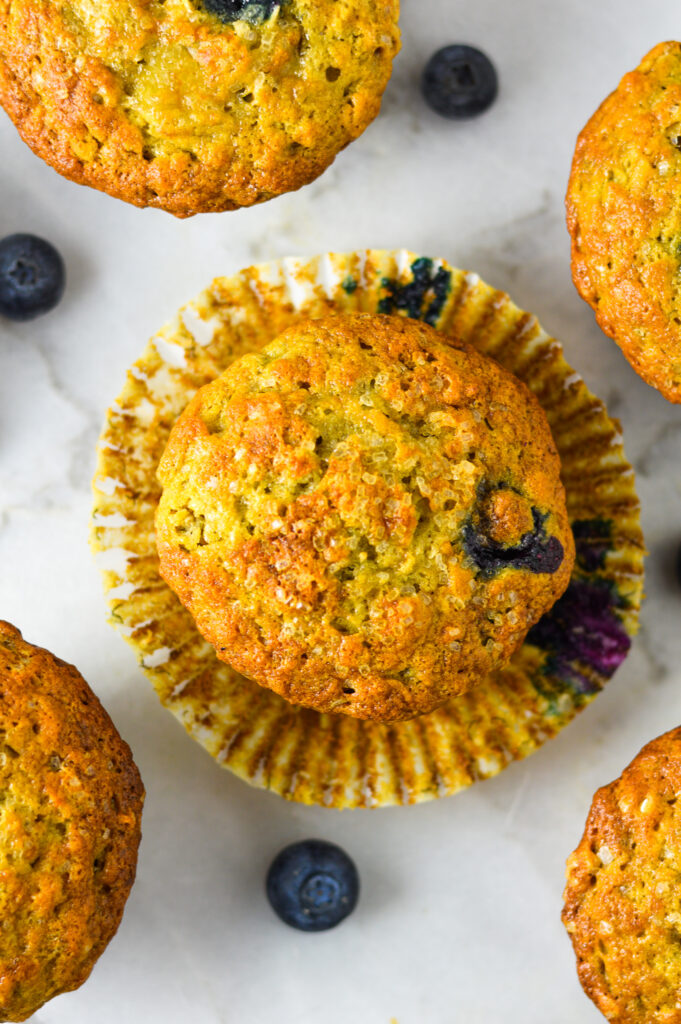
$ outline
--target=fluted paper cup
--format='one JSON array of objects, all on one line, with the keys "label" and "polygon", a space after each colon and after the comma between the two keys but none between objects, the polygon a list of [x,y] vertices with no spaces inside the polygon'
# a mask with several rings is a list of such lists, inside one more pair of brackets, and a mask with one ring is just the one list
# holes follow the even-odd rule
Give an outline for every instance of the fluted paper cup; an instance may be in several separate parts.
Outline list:
[{"label": "fluted paper cup", "polygon": [[[626,655],[637,626],[643,579],[643,546],[633,472],[624,455],[619,426],[563,358],[561,346],[543,330],[533,315],[520,311],[506,295],[444,262],[401,251],[366,251],[268,263],[216,281],[155,336],[129,372],[124,389],[107,416],[99,450],[91,540],[104,576],[112,620],[135,650],[161,701],[218,762],[249,782],[299,802],[341,808],[410,804],[454,793],[528,755],[560,731],[599,692]],[[419,318],[445,334],[467,341],[522,379],[544,406],[559,452],[578,557],[567,593],[533,629],[508,666],[435,711],[409,721],[384,724],[295,707],[229,668],[199,634],[191,616],[159,576],[153,519],[160,492],[155,472],[173,423],[194,393],[241,355],[260,349],[297,319],[358,310]]]}]

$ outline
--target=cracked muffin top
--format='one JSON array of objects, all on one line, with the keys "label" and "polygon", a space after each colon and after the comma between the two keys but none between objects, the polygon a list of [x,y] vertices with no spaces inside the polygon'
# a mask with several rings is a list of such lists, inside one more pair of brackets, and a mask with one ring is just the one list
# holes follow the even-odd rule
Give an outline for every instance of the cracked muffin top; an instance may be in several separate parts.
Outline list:
[{"label": "cracked muffin top", "polygon": [[84,0],[0,0],[0,100],[29,146],[61,174],[135,204],[160,207],[181,217],[251,205],[307,184],[324,171],[341,148],[360,135],[377,113],[398,47],[398,0],[108,0],[105,4]]},{"label": "cracked muffin top", "polygon": [[110,718],[77,670],[44,650],[25,642],[17,629],[0,621],[0,900],[0,1020],[21,1021],[32,1015],[49,998],[81,986],[117,929],[135,874],[144,791],[129,748],[120,738]]},{"label": "cracked muffin top", "polygon": [[523,384],[492,360],[420,323],[399,317],[356,314],[298,323],[260,352],[237,359],[224,374],[198,392],[174,426],[158,471],[163,491],[157,514],[157,539],[161,574],[193,615],[198,627],[223,660],[295,704],[377,720],[393,720],[422,714],[466,690],[509,659],[529,628],[567,588],[574,552],[557,454],[543,410]]},{"label": "cracked muffin top", "polygon": [[567,195],[567,218],[572,240],[572,267],[574,281],[582,297],[594,308],[599,326],[616,341],[638,374],[672,402],[681,402],[681,288],[678,281],[681,262],[681,42],[666,42],[655,47],[604,102],[579,135]]},{"label": "cracked muffin top", "polygon": [[563,919],[577,955],[579,978],[584,989],[608,1020],[622,1024],[677,1024],[681,1019],[681,960],[679,953],[681,938],[681,802],[681,728],[676,728],[646,745],[616,781],[596,791],[581,842],[568,861]]}]

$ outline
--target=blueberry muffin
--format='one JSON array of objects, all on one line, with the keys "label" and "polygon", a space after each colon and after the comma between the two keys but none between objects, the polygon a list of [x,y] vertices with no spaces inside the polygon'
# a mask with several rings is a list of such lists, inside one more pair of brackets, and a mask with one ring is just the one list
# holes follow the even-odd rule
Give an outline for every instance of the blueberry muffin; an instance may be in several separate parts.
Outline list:
[{"label": "blueberry muffin", "polygon": [[193,398],[172,431],[158,471],[163,490],[157,513],[157,543],[162,576],[194,616],[198,628],[225,662],[295,704],[384,721],[419,715],[466,691],[508,660],[530,628],[567,588],[575,550],[566,512],[559,460],[543,410],[521,381],[469,346],[449,341],[425,324],[397,317],[356,314],[296,323],[259,353],[243,356]]},{"label": "blueberry muffin", "polygon": [[0,101],[31,148],[63,175],[139,206],[157,206],[181,217],[251,205],[303,186],[320,175],[344,146],[360,135],[377,113],[398,44],[398,0],[111,0],[95,5],[86,0],[0,0]]},{"label": "blueberry muffin", "polygon": [[117,929],[135,874],[144,790],[130,751],[92,691],[75,668],[23,640],[20,633],[6,622],[0,622],[0,878],[0,1018],[4,1021],[23,1021],[51,997],[81,986]]},{"label": "blueberry muffin", "polygon": [[572,267],[575,284],[583,298],[593,307],[600,327],[616,341],[638,374],[672,402],[681,402],[681,288],[678,281],[681,258],[681,42],[667,42],[656,46],[605,101],[583,130],[577,142],[567,196],[567,220],[572,239]]},{"label": "blueberry muffin", "polygon": [[569,859],[563,918],[577,956],[579,977],[586,993],[609,1020],[629,1024],[675,1024],[681,1020],[681,888],[681,804],[677,801],[681,792],[681,728],[676,728],[646,745],[617,780],[595,793],[582,841]]}]

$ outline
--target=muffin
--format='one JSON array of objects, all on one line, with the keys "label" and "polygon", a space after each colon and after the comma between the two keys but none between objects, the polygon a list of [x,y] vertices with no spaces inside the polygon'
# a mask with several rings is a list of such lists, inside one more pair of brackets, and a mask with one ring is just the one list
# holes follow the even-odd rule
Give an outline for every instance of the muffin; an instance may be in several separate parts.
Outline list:
[{"label": "muffin", "polygon": [[531,627],[567,588],[574,557],[558,457],[545,416],[538,402],[517,379],[467,345],[446,340],[426,324],[395,317],[362,314],[300,322],[259,352],[244,356],[193,398],[172,431],[158,471],[163,490],[156,519],[160,571],[224,661],[296,705],[386,721],[422,715],[468,689],[508,660]]},{"label": "muffin", "polygon": [[23,640],[20,632],[6,622],[0,622],[0,774],[3,799],[0,808],[0,1019],[22,1022],[53,996],[80,987],[117,929],[135,874],[144,791],[128,746],[122,741],[105,710],[76,669]]},{"label": "muffin", "polygon": [[582,841],[569,859],[563,918],[577,956],[579,978],[584,989],[608,1020],[629,1024],[672,1024],[681,1020],[681,891],[679,887],[681,868],[681,728],[676,728],[645,746],[618,779],[595,793]]},{"label": "muffin", "polygon": [[377,114],[398,45],[398,0],[110,0],[103,5],[71,0],[56,5],[42,0],[0,0],[0,100],[26,143],[61,174],[139,206],[159,207],[181,217],[248,206],[301,187],[321,174],[344,146],[360,135]]},{"label": "muffin", "polygon": [[672,402],[681,402],[681,290],[678,277],[681,239],[681,42],[667,42],[654,47],[636,70],[626,75],[584,128],[577,142],[567,194],[567,221],[572,240],[572,271],[577,290],[595,311],[598,323],[617,343],[638,374]]}]

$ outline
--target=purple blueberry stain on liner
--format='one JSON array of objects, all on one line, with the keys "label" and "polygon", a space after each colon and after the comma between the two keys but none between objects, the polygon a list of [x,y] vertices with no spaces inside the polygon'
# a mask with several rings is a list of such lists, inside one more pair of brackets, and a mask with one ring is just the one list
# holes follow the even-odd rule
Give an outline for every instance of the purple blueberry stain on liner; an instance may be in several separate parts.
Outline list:
[{"label": "purple blueberry stain on liner", "polygon": [[612,535],[613,525],[612,520],[596,519],[577,520],[572,523],[572,530],[575,542],[577,564],[587,572],[592,573],[604,567],[607,554],[612,548]]},{"label": "purple blueberry stain on liner", "polygon": [[572,685],[576,692],[586,695],[596,692],[602,687],[579,668],[580,664],[589,668],[604,679],[610,678],[627,656],[631,642],[614,609],[622,604],[614,584],[606,579],[578,580],[573,579],[564,594],[553,607],[528,633],[527,641],[547,653],[548,657],[544,670],[546,674],[555,674]]}]

